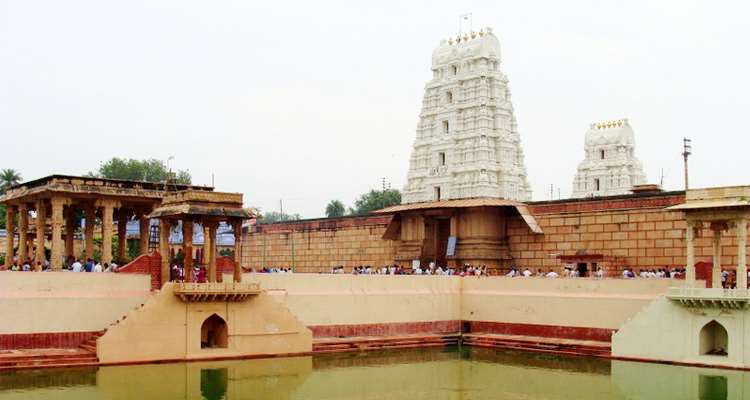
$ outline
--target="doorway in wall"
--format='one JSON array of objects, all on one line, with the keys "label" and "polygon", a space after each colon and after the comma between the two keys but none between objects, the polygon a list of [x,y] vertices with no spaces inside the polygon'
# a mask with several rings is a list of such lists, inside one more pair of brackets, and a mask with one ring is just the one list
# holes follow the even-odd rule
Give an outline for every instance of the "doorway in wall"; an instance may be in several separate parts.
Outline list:
[{"label": "doorway in wall", "polygon": [[437,244],[436,251],[436,264],[439,266],[444,267],[447,265],[446,254],[447,250],[448,240],[450,236],[450,218],[441,218],[437,220],[436,228],[437,226],[436,243]]},{"label": "doorway in wall", "polygon": [[721,324],[714,320],[703,326],[699,334],[699,339],[700,347],[699,351],[701,355],[707,355],[728,356],[728,334],[726,329]]},{"label": "doorway in wall", "polygon": [[222,318],[216,314],[213,314],[204,321],[201,327],[201,348],[226,348],[228,345],[228,334],[227,325],[223,318]]},{"label": "doorway in wall", "polygon": [[586,277],[588,273],[588,264],[584,262],[579,262],[576,267],[579,277]]}]

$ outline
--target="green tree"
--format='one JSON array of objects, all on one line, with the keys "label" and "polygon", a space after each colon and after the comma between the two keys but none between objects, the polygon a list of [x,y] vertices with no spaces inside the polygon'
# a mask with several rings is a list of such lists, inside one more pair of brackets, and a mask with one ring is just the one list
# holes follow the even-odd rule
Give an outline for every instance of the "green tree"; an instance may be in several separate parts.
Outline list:
[{"label": "green tree", "polygon": [[270,223],[281,222],[294,221],[302,219],[299,214],[290,214],[274,211],[270,212],[266,212],[259,215],[257,221],[258,224],[266,224]]},{"label": "green tree", "polygon": [[361,195],[355,202],[354,207],[350,209],[350,214],[355,215],[364,215],[373,211],[401,203],[401,193],[396,189],[388,189],[380,191],[372,189],[367,193]]},{"label": "green tree", "polygon": [[[115,157],[101,164],[97,172],[91,172],[87,175],[104,178],[154,182],[166,182],[168,175],[168,171],[164,162],[156,159],[147,159],[143,160],[129,159]],[[176,174],[177,184],[191,184],[191,176],[189,172],[185,170],[179,170]]]},{"label": "green tree", "polygon": [[22,179],[20,173],[13,169],[3,169],[0,173],[0,194],[4,194],[7,189],[12,186],[20,183]]},{"label": "green tree", "polygon": [[332,218],[341,217],[345,215],[346,211],[346,207],[341,201],[337,200],[331,200],[326,207],[325,213],[328,218]]},{"label": "green tree", "polygon": [[[4,194],[8,188],[21,182],[22,178],[20,173],[13,169],[3,169],[0,173],[0,195]],[[4,204],[0,204],[0,228],[5,229],[6,225],[6,207]]]}]

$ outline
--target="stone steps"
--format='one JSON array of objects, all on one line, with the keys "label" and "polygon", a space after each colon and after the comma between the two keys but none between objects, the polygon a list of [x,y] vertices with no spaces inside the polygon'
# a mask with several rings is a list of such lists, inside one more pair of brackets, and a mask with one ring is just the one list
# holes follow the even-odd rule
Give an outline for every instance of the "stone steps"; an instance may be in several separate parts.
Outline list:
[{"label": "stone steps", "polygon": [[[100,364],[97,355],[97,340],[106,333],[107,329],[101,331],[95,332],[75,349],[70,348],[66,349],[29,349],[17,350],[7,353],[0,353],[0,370],[10,370],[46,368],[93,366]],[[109,326],[116,325],[127,319],[127,315],[126,314]],[[137,312],[145,306],[145,303],[137,306],[130,312]]]},{"label": "stone steps", "polygon": [[608,342],[603,342],[556,338],[544,337],[486,334],[477,333],[475,334],[467,334],[462,337],[462,344],[470,346],[489,348],[500,348],[524,351],[543,352],[559,354],[592,356],[599,357],[609,357],[611,354],[611,344]]},{"label": "stone steps", "polygon": [[313,347],[313,352],[322,353],[362,351],[382,349],[399,349],[423,347],[440,347],[458,344],[459,340],[459,334],[450,334],[446,335],[412,335],[393,337],[361,337],[339,338],[321,338],[314,340]]},{"label": "stone steps", "polygon": [[0,355],[0,370],[9,370],[58,367],[87,366],[99,364],[95,353],[87,352],[80,349],[35,349],[37,350],[19,351]]}]

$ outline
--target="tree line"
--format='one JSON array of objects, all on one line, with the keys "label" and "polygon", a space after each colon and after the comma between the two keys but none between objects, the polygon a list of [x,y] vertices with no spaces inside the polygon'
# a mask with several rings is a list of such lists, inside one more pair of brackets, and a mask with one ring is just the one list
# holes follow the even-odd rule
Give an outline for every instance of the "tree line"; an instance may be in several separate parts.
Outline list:
[{"label": "tree line", "polygon": [[[151,158],[142,160],[114,157],[102,163],[97,170],[88,172],[86,176],[91,177],[153,182],[166,182],[169,175],[169,171],[166,165],[163,161]],[[22,179],[21,173],[14,169],[9,168],[0,170],[0,195],[4,194],[8,188],[21,183]],[[192,179],[190,173],[186,170],[178,170],[176,173],[176,183],[181,184],[191,184]],[[6,225],[6,209],[5,205],[0,204],[0,228],[5,229]]]},{"label": "tree line", "polygon": [[[353,206],[347,207],[342,201],[334,199],[329,202],[325,209],[325,214],[327,218],[336,218],[346,216],[355,216],[366,215],[373,211],[401,203],[401,195],[400,191],[393,189],[377,190],[373,189],[368,192],[361,195],[356,199]],[[296,213],[292,214],[276,211],[264,212],[257,207],[252,210],[257,217],[258,224],[262,224],[293,221],[301,220],[302,216]]]}]

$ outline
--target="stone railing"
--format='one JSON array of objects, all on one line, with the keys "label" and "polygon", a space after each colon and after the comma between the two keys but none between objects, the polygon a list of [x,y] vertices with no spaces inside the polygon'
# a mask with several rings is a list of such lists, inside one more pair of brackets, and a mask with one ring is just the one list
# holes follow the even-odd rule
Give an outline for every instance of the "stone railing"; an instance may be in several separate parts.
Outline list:
[{"label": "stone railing", "polygon": [[721,308],[734,308],[738,309],[747,308],[750,303],[750,290],[746,289],[701,288],[691,287],[673,287],[668,289],[666,297],[688,307]]},{"label": "stone railing", "polygon": [[216,282],[206,283],[186,283],[177,283],[173,292],[184,301],[188,302],[203,301],[242,301],[250,297],[261,293],[260,284],[253,282],[234,282],[220,283]]}]

